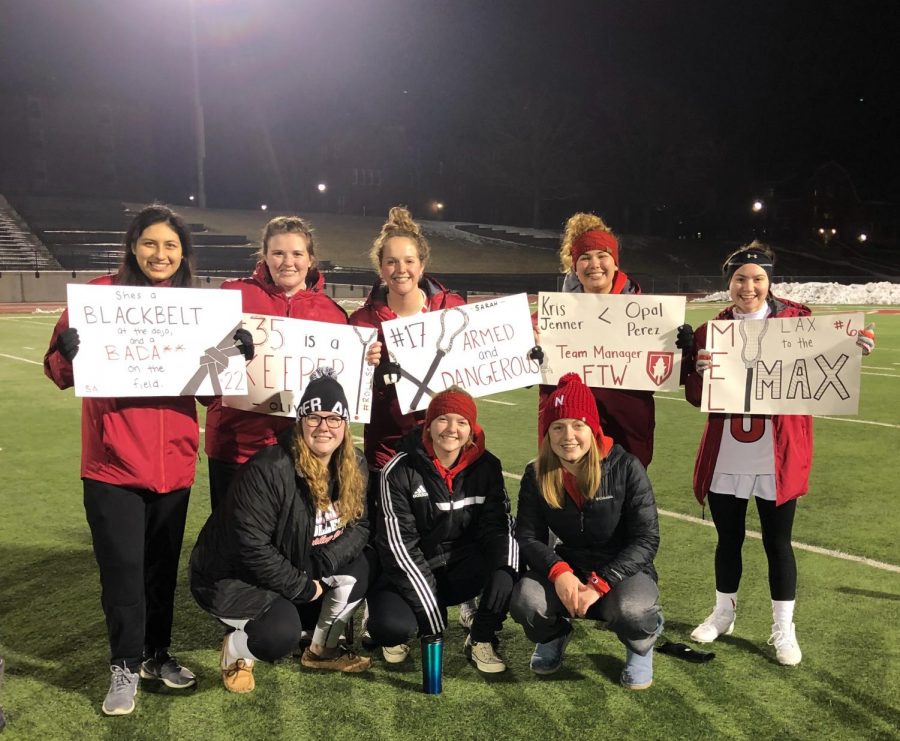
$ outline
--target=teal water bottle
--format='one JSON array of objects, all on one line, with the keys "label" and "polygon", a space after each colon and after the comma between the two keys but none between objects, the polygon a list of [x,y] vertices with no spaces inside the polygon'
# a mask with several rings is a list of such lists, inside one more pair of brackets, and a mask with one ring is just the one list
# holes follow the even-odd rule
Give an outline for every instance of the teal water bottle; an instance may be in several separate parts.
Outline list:
[{"label": "teal water bottle", "polygon": [[440,694],[442,690],[442,663],[443,643],[441,634],[421,637],[422,676],[423,682],[423,692],[427,694]]}]

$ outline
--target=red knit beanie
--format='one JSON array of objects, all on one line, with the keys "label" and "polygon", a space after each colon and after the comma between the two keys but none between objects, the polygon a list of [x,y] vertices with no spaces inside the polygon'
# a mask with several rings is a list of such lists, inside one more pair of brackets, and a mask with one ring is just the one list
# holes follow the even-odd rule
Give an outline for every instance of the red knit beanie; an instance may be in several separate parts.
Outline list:
[{"label": "red knit beanie", "polygon": [[576,373],[567,373],[560,378],[557,387],[544,403],[541,409],[539,418],[540,438],[544,439],[552,423],[560,419],[578,419],[588,425],[597,439],[601,439],[602,433],[596,402],[591,392]]},{"label": "red knit beanie", "polygon": [[597,250],[609,253],[612,257],[617,267],[619,266],[619,248],[617,239],[611,232],[601,229],[594,229],[584,233],[573,241],[570,250],[573,266],[578,260],[580,256],[586,252],[593,250]]},{"label": "red knit beanie", "polygon": [[459,415],[465,418],[469,423],[474,435],[476,429],[480,429],[477,424],[477,408],[474,400],[471,395],[459,388],[452,388],[437,393],[432,399],[427,409],[424,427],[423,436],[428,436],[431,423],[439,416],[450,413]]}]

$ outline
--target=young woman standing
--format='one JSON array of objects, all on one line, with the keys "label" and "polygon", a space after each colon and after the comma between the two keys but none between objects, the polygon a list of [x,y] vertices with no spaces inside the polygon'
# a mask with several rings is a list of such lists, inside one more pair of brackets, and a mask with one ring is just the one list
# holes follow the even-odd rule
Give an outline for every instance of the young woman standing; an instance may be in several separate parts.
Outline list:
[{"label": "young woman standing", "polygon": [[[693,489],[699,503],[708,503],[718,536],[714,562],[716,590],[714,611],[691,633],[692,639],[705,644],[734,631],[738,589],[742,575],[742,550],[749,499],[755,499],[767,561],[773,620],[769,644],[774,647],[779,664],[796,666],[802,658],[794,623],[797,571],[791,540],[797,499],[807,493],[812,460],[812,417],[807,415],[764,415],[710,414],[700,443],[694,472]],[[811,310],[805,306],[770,294],[775,254],[765,245],[755,241],[730,254],[722,267],[732,304],[717,315],[715,320],[753,320],[810,316]],[[710,352],[705,349],[708,325],[704,324],[694,333],[688,324],[680,328],[678,346],[686,352],[685,397],[694,406],[701,406],[703,373],[710,367]],[[874,347],[873,324],[859,334],[856,341],[867,355]]]},{"label": "young woman standing", "polygon": [[[563,287],[563,292],[603,294],[641,294],[640,286],[619,268],[619,243],[612,231],[599,216],[587,213],[576,213],[567,220],[560,250],[561,267],[566,276]],[[636,456],[646,468],[652,460],[655,425],[655,405],[653,393],[648,391],[601,388],[593,388],[589,389],[594,398],[602,428],[628,452]],[[541,384],[539,405],[543,406],[555,387]]]},{"label": "young woman standing", "polygon": [[[280,216],[269,221],[263,231],[257,265],[250,277],[224,281],[221,288],[241,291],[243,312],[272,316],[344,324],[348,323],[346,312],[324,293],[324,278],[316,267],[317,261],[313,231],[306,221],[296,216]],[[213,510],[221,502],[239,466],[259,450],[275,443],[278,434],[294,424],[292,418],[246,411],[223,406],[220,399],[215,399],[208,407],[205,434],[205,451],[209,460],[210,500]]]},{"label": "young woman standing", "polygon": [[[199,439],[195,397],[84,398],[82,402],[82,447],[81,474],[85,509],[99,570],[111,655],[111,683],[102,707],[106,715],[124,715],[133,711],[140,678],[160,681],[174,690],[195,686],[195,676],[168,653],[172,631],[174,596],[190,491],[194,479]],[[117,274],[91,280],[94,285],[185,287],[192,286],[190,232],[180,217],[164,206],[151,206],[142,210],[131,223],[124,237],[124,260]],[[44,362],[45,372],[62,390],[74,385],[72,363],[80,344],[77,328],[70,327],[67,310],[57,323]],[[234,339],[247,358],[252,357],[253,345],[249,332],[238,330]]]}]

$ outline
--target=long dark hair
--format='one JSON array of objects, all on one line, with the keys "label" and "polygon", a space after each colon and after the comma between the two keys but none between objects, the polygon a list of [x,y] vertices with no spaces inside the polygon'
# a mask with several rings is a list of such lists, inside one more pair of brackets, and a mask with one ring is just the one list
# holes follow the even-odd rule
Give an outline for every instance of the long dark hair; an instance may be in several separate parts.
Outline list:
[{"label": "long dark hair", "polygon": [[158,204],[146,207],[135,216],[126,231],[123,243],[124,249],[124,258],[118,273],[118,283],[124,285],[152,285],[150,279],[141,271],[133,251],[138,239],[145,229],[156,223],[165,223],[177,233],[182,247],[182,260],[178,269],[169,281],[172,287],[191,287],[193,283],[191,260],[193,252],[190,231],[182,217],[167,207]]}]

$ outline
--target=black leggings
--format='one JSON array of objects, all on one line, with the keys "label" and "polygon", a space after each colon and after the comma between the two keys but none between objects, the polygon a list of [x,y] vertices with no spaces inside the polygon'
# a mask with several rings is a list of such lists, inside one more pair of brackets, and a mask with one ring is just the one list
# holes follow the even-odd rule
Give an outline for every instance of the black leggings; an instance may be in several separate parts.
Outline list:
[{"label": "black leggings", "polygon": [[[759,516],[764,549],[768,560],[768,573],[771,599],[780,601],[794,600],[796,595],[797,574],[796,563],[791,543],[791,537],[796,505],[796,498],[777,507],[775,502],[755,498]],[[716,590],[725,593],[737,593],[742,573],[742,550],[745,534],[745,523],[748,501],[734,496],[709,492],[708,502],[718,536],[718,541],[715,554],[715,570]]]}]

